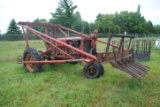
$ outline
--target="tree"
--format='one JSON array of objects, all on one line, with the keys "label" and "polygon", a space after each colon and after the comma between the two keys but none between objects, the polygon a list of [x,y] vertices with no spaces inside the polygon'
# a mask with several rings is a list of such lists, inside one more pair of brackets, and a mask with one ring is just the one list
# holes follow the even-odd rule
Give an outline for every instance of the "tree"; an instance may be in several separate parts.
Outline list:
[{"label": "tree", "polygon": [[91,33],[91,29],[89,23],[87,21],[83,21],[83,28],[82,32],[86,34],[90,34]]},{"label": "tree", "polygon": [[[45,32],[45,28],[43,27],[37,26],[33,26],[32,28],[43,33]],[[47,20],[45,19],[40,19],[38,18],[36,19],[32,22],[41,23],[47,23]]]},{"label": "tree", "polygon": [[137,12],[135,12],[121,11],[120,13],[116,12],[115,14],[98,14],[96,21],[95,20],[95,25],[99,32],[100,33],[123,33],[125,32],[134,34],[137,33],[142,34],[151,33],[155,33],[157,32],[155,28],[153,26],[152,22],[150,21],[147,22],[145,18],[140,14],[140,6],[138,6]]},{"label": "tree", "polygon": [[10,23],[7,30],[6,36],[6,40],[18,40],[22,39],[22,34],[21,36],[22,33],[20,29],[16,23],[16,22],[13,18],[10,22]]},{"label": "tree", "polygon": [[83,27],[83,23],[80,13],[77,11],[74,15],[74,19],[75,19],[73,23],[71,28],[77,31],[81,32]]},{"label": "tree", "polygon": [[98,14],[95,24],[97,29],[98,29],[99,33],[113,33],[114,24],[113,21],[114,15],[112,14]]},{"label": "tree", "polygon": [[98,14],[95,22],[96,28],[98,29],[99,33],[105,33],[109,31],[107,31],[106,20],[107,20],[106,15],[100,14]]},{"label": "tree", "polygon": [[20,29],[17,25],[15,20],[13,18],[10,22],[9,26],[7,30],[7,34],[21,34],[22,33]]},{"label": "tree", "polygon": [[147,23],[147,29],[149,33],[157,33],[157,32],[153,25],[151,21],[149,20]]},{"label": "tree", "polygon": [[155,25],[154,28],[157,34],[160,34],[160,25]]},{"label": "tree", "polygon": [[93,22],[89,23],[90,27],[91,31],[90,29],[91,33],[95,30],[97,30],[95,26],[95,23],[91,23]]},{"label": "tree", "polygon": [[53,18],[49,20],[51,21],[49,22],[60,24],[62,25],[70,28],[72,25],[72,24],[75,20],[73,16],[73,14],[74,10],[78,7],[77,6],[72,4],[74,3],[70,0],[60,0],[58,4],[58,6],[55,13],[51,13],[51,14]]}]

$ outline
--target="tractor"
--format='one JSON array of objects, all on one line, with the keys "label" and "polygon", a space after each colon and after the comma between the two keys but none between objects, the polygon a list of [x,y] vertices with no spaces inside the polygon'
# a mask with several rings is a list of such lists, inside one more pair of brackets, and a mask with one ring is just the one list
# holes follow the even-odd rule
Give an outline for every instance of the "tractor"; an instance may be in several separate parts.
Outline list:
[{"label": "tractor", "polygon": [[[45,64],[49,64],[51,65],[68,63],[75,64],[81,62],[85,63],[83,70],[84,76],[89,79],[97,78],[103,75],[104,73],[104,69],[103,64],[109,63],[114,67],[134,77],[139,79],[143,77],[149,69],[149,68],[145,66],[134,61],[134,57],[133,53],[132,42],[134,38],[134,36],[126,35],[110,34],[107,41],[102,40],[98,38],[98,30],[93,31],[93,33],[89,35],[70,29],[59,24],[42,23],[26,22],[20,22],[18,23],[22,28],[23,32],[26,43],[26,49],[24,50],[23,57],[18,62],[18,64],[24,64],[24,67],[30,72],[40,72],[44,70],[44,66]],[[41,39],[43,42],[45,46],[45,51],[35,49],[35,48],[29,46],[29,39],[31,34],[32,34]],[[98,49],[97,44],[98,42],[104,45],[105,45],[105,50],[102,52],[97,51]],[[120,43],[118,44],[114,44],[112,40],[113,37],[119,38]],[[34,29],[34,27],[42,27],[44,30],[44,32],[41,32]],[[127,46],[124,44],[127,39]]]}]

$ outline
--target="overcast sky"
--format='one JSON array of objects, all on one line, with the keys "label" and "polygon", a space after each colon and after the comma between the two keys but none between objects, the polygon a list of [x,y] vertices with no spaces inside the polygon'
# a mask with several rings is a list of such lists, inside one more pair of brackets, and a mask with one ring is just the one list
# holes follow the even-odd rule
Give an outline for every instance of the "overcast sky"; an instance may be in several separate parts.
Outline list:
[{"label": "overcast sky", "polygon": [[[126,10],[135,12],[139,3],[141,6],[141,14],[145,17],[146,21],[151,20],[154,25],[159,24],[160,24],[160,8],[159,3],[160,5],[160,0],[72,0],[74,4],[78,6],[75,12],[78,11],[79,11],[83,20],[90,22],[94,22],[98,13],[106,14],[118,12]],[[0,0],[0,27],[1,33],[5,33],[8,27],[9,23],[13,18],[15,19],[17,23],[20,21],[32,21],[37,18],[44,18],[48,20],[49,19],[52,17],[50,13],[54,13],[57,7],[59,0]]]}]

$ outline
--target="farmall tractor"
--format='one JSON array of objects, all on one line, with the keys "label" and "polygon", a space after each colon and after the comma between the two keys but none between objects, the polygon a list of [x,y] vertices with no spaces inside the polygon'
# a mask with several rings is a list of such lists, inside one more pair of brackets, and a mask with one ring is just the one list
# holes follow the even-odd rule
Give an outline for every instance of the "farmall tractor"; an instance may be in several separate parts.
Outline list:
[{"label": "farmall tractor", "polygon": [[[22,60],[17,63],[20,64],[24,64],[24,67],[30,72],[38,72],[43,71],[44,65],[45,64],[61,64],[68,63],[75,64],[81,62],[85,63],[83,70],[84,76],[90,79],[97,78],[103,75],[104,73],[104,69],[102,65],[103,64],[107,63],[111,63],[112,66],[119,69],[136,78],[142,78],[148,70],[148,69],[150,69],[145,66],[134,61],[134,59],[132,45],[133,36],[121,35],[110,35],[107,42],[102,40],[98,39],[98,32],[96,29],[91,35],[87,35],[68,28],[62,26],[58,24],[40,23],[21,22],[17,23],[21,26],[23,31],[26,42],[26,48],[23,55]],[[44,51],[35,49],[31,47],[30,46],[28,41],[29,39],[29,34],[33,34],[39,38],[43,41],[46,48],[46,50]],[[98,52],[97,49],[97,42],[101,42],[99,43],[105,44],[106,48],[105,48],[104,52]],[[119,37],[120,39],[120,44],[118,45],[112,43],[112,38],[115,37]],[[35,27],[33,26],[43,27],[45,32],[43,33],[33,29]],[[128,41],[127,48],[125,48],[124,42],[127,38]]]}]

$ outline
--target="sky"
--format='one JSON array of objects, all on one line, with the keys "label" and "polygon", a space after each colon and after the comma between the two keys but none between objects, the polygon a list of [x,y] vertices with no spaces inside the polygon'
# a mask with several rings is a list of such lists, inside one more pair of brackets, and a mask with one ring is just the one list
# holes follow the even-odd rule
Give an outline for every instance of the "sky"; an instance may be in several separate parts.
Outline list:
[{"label": "sky", "polygon": [[[94,22],[96,18],[96,17],[99,13],[103,14],[107,14],[124,11],[127,10],[130,12],[134,12],[137,10],[137,6],[140,5],[141,5],[141,15],[144,16],[147,21],[149,21],[150,20],[153,24],[154,25],[160,24],[160,8],[159,3],[160,5],[160,0],[72,0],[73,4],[78,6],[74,12],[79,11],[83,20],[90,22]],[[8,27],[11,20],[14,18],[17,23],[20,21],[28,21],[30,22],[38,18],[42,19],[43,18],[48,20],[53,16],[49,13],[54,13],[55,12],[57,7],[58,7],[58,2],[61,0],[0,0],[0,28],[1,34],[6,33]]]}]

